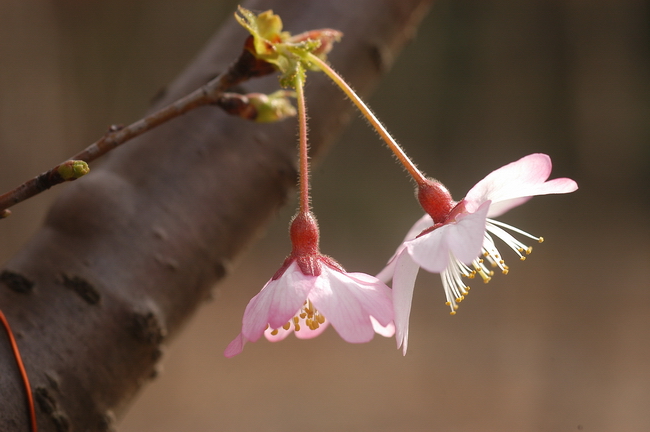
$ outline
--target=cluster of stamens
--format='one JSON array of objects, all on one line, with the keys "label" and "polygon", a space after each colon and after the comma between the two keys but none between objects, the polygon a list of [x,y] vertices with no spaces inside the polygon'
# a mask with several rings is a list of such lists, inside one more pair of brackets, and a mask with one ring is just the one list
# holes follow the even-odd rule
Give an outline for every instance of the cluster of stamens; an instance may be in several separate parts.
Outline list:
[{"label": "cluster of stamens", "polygon": [[[306,300],[300,311],[289,321],[282,326],[283,329],[288,331],[292,326],[296,332],[301,330],[303,324],[304,325],[311,330],[315,330],[325,323],[325,317],[319,311],[315,309],[310,300]],[[279,329],[274,329],[270,332],[272,336],[278,335]]]},{"label": "cluster of stamens", "polygon": [[481,277],[485,283],[490,282],[494,273],[494,268],[500,269],[503,275],[508,275],[509,269],[498,250],[490,233],[498,237],[518,255],[520,260],[524,261],[531,252],[533,248],[521,242],[502,228],[505,228],[542,243],[544,241],[543,237],[537,237],[511,226],[488,218],[482,249],[482,256],[477,258],[469,265],[464,264],[451,254],[450,259],[450,265],[441,274],[447,300],[445,304],[451,308],[450,315],[455,315],[458,308],[458,304],[464,300],[470,289],[463,281],[462,278],[474,279],[477,275]]}]

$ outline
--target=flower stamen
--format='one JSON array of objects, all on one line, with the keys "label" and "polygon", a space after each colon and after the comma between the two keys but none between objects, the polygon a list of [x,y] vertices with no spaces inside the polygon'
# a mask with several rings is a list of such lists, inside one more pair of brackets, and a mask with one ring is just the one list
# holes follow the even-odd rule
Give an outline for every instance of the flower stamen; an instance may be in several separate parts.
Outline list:
[{"label": "flower stamen", "polygon": [[533,248],[518,240],[504,229],[510,230],[541,243],[544,241],[543,237],[536,237],[526,232],[501,222],[487,218],[486,230],[482,247],[482,252],[480,256],[467,265],[458,260],[454,255],[450,253],[450,263],[441,275],[446,297],[446,305],[451,308],[450,315],[455,315],[458,308],[458,303],[462,302],[471,288],[463,283],[462,278],[474,279],[477,275],[481,277],[484,283],[489,283],[495,272],[489,268],[499,268],[502,274],[506,275],[510,272],[494,241],[492,234],[500,239],[517,254],[520,260],[524,261],[528,255],[532,252]]},{"label": "flower stamen", "polygon": [[[310,300],[306,300],[297,314],[288,321],[281,327],[284,331],[288,331],[293,327],[294,331],[300,331],[303,325],[312,330],[316,330],[325,323],[326,319],[313,305]],[[276,336],[279,332],[279,328],[270,331],[271,336]],[[269,329],[269,325],[267,323],[267,330]]]}]

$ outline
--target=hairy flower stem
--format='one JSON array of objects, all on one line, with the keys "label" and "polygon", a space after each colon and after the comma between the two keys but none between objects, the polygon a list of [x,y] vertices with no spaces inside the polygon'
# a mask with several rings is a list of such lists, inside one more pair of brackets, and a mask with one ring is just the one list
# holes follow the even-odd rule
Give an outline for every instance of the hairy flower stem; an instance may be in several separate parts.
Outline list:
[{"label": "hairy flower stem", "polygon": [[300,73],[296,73],[295,78],[295,84],[298,109],[299,135],[299,162],[300,178],[299,182],[300,196],[300,213],[310,213],[309,182],[309,166],[308,153],[307,128],[307,117],[304,90],[304,75]]},{"label": "hairy flower stem", "polygon": [[406,154],[400,145],[394,139],[370,109],[351,88],[344,79],[325,62],[315,55],[310,53],[307,59],[312,62],[328,76],[351,100],[365,117],[372,127],[376,130],[387,145],[418,185],[422,185],[426,183],[427,179],[418,169]]}]

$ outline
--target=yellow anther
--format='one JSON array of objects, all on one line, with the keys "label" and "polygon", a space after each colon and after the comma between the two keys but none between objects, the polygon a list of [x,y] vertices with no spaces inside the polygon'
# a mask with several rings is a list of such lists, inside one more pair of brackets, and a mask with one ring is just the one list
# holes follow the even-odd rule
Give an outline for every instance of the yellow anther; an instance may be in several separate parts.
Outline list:
[{"label": "yellow anther", "polygon": [[452,315],[456,315],[456,311],[452,311],[451,310],[450,315],[454,316]]},{"label": "yellow anther", "polygon": [[451,304],[451,303],[447,301],[445,304],[445,305],[450,306]]},{"label": "yellow anther", "polygon": [[316,317],[317,321],[319,324],[323,324],[325,321],[325,317],[323,315],[319,314]]},{"label": "yellow anther", "polygon": [[525,256],[521,256],[520,259],[521,261],[525,261],[526,259],[526,257]]},{"label": "yellow anther", "polygon": [[271,331],[271,335],[273,335],[274,336],[278,334],[278,329],[275,329]]},{"label": "yellow anther", "polygon": [[483,279],[486,283],[490,280],[490,276],[487,274],[481,269],[480,270],[479,268],[478,273]]},{"label": "yellow anther", "polygon": [[311,328],[312,326],[312,320],[308,318],[305,320],[305,324],[309,327]]},{"label": "yellow anther", "polygon": [[297,323],[295,323],[294,328],[295,326],[295,331],[300,331],[300,325]]},{"label": "yellow anther", "polygon": [[539,237],[538,241],[539,243],[543,243],[544,242],[544,238],[543,237]]},{"label": "yellow anther", "polygon": [[292,323],[288,322],[286,323],[281,327],[285,330],[289,330],[289,329],[291,325],[291,324]]},{"label": "yellow anther", "polygon": [[479,263],[483,263],[483,259],[479,259],[478,261]]},{"label": "yellow anther", "polygon": [[509,269],[508,268],[504,268],[502,271],[502,274],[507,275],[509,273]]},{"label": "yellow anther", "polygon": [[458,308],[458,305],[454,305],[453,308],[455,310],[459,309]]},{"label": "yellow anther", "polygon": [[533,246],[529,246],[526,251],[526,254],[528,254],[532,253],[533,248],[531,247]]},{"label": "yellow anther", "polygon": [[299,322],[299,317],[295,316],[294,315],[293,320],[293,321],[296,326]]},{"label": "yellow anther", "polygon": [[306,319],[304,318],[308,315],[306,313],[303,313],[299,314],[299,317],[302,319]]}]

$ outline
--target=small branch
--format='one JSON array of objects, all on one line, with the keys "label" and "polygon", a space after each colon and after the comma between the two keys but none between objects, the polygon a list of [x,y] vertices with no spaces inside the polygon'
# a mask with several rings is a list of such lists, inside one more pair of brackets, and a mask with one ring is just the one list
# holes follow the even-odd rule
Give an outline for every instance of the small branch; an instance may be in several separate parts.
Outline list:
[{"label": "small branch", "polygon": [[86,162],[78,160],[69,160],[62,163],[34,178],[24,183],[13,190],[0,196],[0,203],[9,203],[8,205],[0,206],[0,218],[5,218],[12,213],[6,208],[23,201],[55,185],[68,181],[72,181],[77,179],[89,172],[89,168]]},{"label": "small branch", "polygon": [[218,103],[225,91],[233,86],[251,78],[263,76],[275,72],[275,68],[271,65],[255,58],[247,48],[252,42],[252,37],[249,37],[240,56],[227,70],[203,86],[160,110],[137,121],[126,127],[112,126],[103,137],[66,161],[32,179],[27,181],[14,189],[0,196],[0,219],[10,215],[8,208],[32,197],[62,182],[73,180],[77,178],[65,178],[59,171],[74,161],[91,162],[124,143],[164,123],[198,107]]}]

